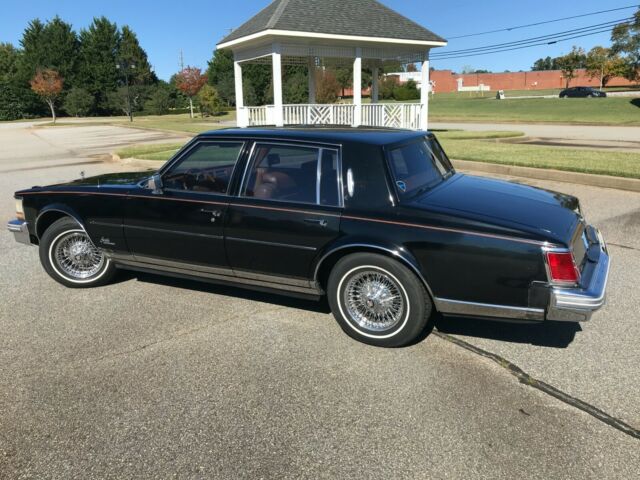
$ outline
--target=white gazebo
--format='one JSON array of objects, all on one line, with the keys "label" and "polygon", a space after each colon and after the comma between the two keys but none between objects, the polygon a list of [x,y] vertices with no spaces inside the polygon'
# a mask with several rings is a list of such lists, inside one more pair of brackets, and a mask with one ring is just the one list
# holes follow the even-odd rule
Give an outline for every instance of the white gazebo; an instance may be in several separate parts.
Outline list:
[{"label": "white gazebo", "polygon": [[[234,55],[237,120],[239,127],[270,125],[336,125],[402,128],[427,130],[428,122],[429,62],[430,48],[445,46],[447,42],[443,38],[374,0],[275,0],[265,8],[218,43],[217,49],[231,49]],[[420,103],[378,103],[378,77],[385,60],[404,63],[421,63],[422,86]],[[353,104],[315,104],[316,69],[322,68],[323,59],[330,59],[332,65],[339,63],[353,65]],[[242,66],[248,63],[271,63],[273,71],[273,105],[259,106],[244,106]],[[283,105],[282,82],[282,65],[308,65],[309,97],[308,104]],[[372,69],[371,104],[362,104],[361,83],[363,67]]]}]

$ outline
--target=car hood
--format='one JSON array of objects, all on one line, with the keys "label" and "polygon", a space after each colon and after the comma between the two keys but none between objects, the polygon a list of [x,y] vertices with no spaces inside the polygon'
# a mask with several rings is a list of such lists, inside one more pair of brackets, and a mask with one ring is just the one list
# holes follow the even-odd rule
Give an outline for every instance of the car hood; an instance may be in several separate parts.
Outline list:
[{"label": "car hood", "polygon": [[456,212],[472,218],[510,228],[518,228],[541,235],[554,241],[568,242],[572,236],[576,223],[580,218],[578,198],[572,196],[511,182],[467,175],[456,174],[453,178],[413,202],[417,207],[435,207],[440,211]]},{"label": "car hood", "polygon": [[78,179],[68,182],[55,185],[59,187],[76,186],[80,187],[89,186],[99,187],[108,186],[121,186],[123,187],[134,186],[151,175],[154,171],[140,171],[136,172],[113,173]]}]

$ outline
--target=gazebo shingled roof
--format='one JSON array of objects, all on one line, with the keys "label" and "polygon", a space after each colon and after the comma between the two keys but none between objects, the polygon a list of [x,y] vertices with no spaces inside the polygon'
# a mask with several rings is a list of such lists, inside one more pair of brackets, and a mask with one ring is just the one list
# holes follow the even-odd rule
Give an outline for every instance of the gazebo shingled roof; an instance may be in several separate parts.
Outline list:
[{"label": "gazebo shingled roof", "polygon": [[[421,129],[428,129],[428,92],[433,90],[429,81],[429,53],[432,48],[446,46],[446,40],[375,0],[275,0],[219,42],[217,49],[229,48],[233,51],[237,118],[238,126],[261,125],[319,124],[360,125]],[[421,92],[419,104],[378,104],[379,88],[379,72],[386,61],[421,64]],[[331,59],[332,64],[353,64],[353,100],[351,104],[316,104],[316,75],[326,67],[322,59]],[[272,63],[273,105],[257,106],[244,106],[242,71],[244,63]],[[307,65],[308,71],[309,104],[287,105],[283,104],[282,65]],[[362,105],[362,66],[372,71],[371,104]]]},{"label": "gazebo shingled roof", "polygon": [[383,38],[446,43],[443,38],[375,0],[276,0],[219,42],[219,44],[225,44],[234,40],[268,30],[307,32],[325,34]]}]

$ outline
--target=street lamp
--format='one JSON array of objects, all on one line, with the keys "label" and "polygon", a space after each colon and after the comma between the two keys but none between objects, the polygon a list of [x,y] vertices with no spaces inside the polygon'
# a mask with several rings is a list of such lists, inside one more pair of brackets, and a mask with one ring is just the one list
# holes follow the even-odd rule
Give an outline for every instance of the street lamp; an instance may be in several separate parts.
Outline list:
[{"label": "street lamp", "polygon": [[135,64],[127,60],[123,60],[116,64],[116,69],[124,71],[126,91],[127,103],[127,109],[130,121],[131,123],[133,120],[132,104],[130,94],[129,73],[136,68]]}]

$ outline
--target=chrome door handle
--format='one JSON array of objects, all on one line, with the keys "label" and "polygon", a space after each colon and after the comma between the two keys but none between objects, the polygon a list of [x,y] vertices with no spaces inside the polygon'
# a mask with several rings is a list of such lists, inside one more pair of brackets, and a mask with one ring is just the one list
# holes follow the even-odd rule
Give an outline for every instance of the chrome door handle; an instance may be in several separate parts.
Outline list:
[{"label": "chrome door handle", "polygon": [[328,221],[325,219],[317,219],[307,218],[309,219],[305,219],[304,222],[318,225],[322,227],[327,227],[328,225]]},{"label": "chrome door handle", "polygon": [[222,211],[218,210],[211,210],[203,208],[199,210],[201,211],[199,212],[204,213],[210,214],[214,217],[218,218],[222,216]]}]

